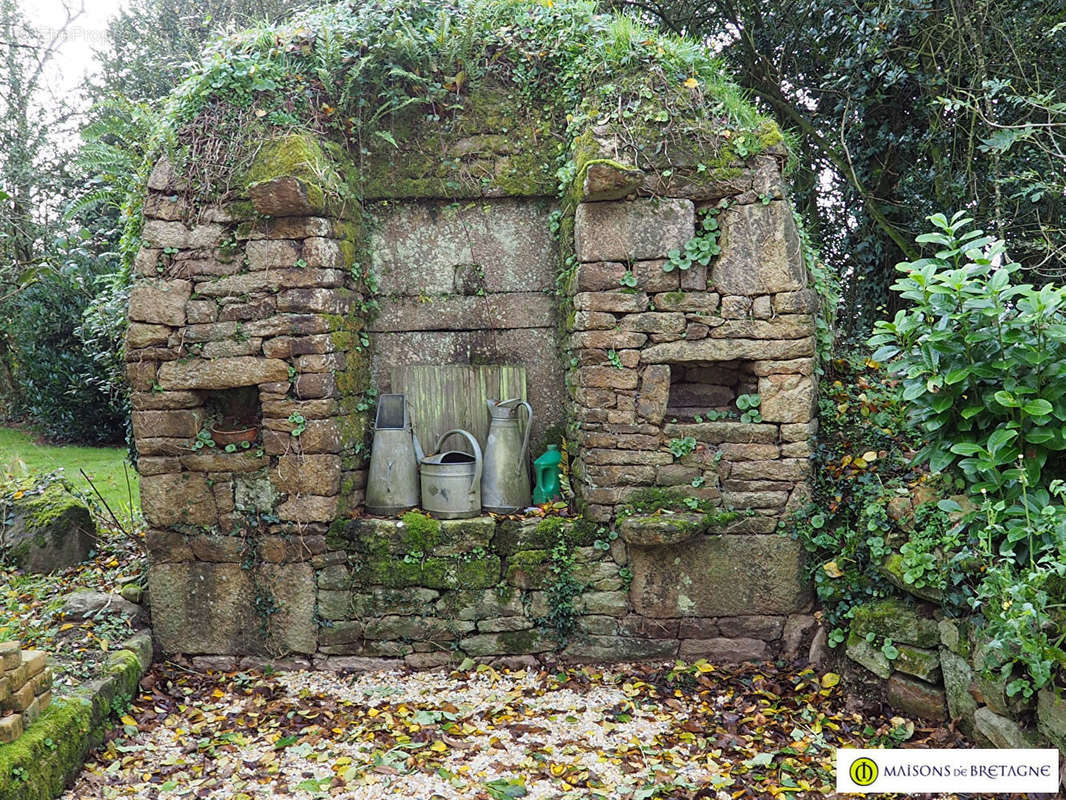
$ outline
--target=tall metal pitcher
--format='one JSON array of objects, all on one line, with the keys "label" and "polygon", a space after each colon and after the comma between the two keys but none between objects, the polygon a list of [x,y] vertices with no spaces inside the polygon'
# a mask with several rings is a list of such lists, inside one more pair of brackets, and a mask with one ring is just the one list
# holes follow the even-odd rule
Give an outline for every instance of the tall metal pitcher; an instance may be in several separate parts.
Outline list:
[{"label": "tall metal pitcher", "polygon": [[424,454],[413,432],[404,394],[382,394],[378,400],[365,502],[366,510],[371,514],[389,515],[413,508],[419,504],[420,492],[418,464]]},{"label": "tall metal pitcher", "polygon": [[[481,482],[482,505],[485,510],[498,513],[510,513],[529,506],[532,500],[528,461],[529,438],[533,419],[533,412],[529,403],[517,398],[497,403],[494,399],[487,402],[490,419],[484,456],[484,465]],[[522,407],[527,411],[523,433],[519,412]]]}]

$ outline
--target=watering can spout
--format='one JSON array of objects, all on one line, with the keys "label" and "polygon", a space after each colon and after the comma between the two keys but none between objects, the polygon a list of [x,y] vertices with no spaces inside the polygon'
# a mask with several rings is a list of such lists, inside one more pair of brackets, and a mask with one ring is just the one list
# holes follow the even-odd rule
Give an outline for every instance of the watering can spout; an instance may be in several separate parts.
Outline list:
[{"label": "watering can spout", "polygon": [[412,433],[413,443],[415,451],[416,459],[419,464],[425,458],[425,454],[422,448],[418,439],[417,435]]}]

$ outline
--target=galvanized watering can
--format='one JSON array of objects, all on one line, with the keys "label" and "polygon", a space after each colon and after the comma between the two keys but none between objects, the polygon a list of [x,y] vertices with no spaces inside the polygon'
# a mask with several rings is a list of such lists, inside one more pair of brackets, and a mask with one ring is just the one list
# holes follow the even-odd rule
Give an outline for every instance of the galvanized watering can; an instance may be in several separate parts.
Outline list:
[{"label": "galvanized watering can", "polygon": [[367,482],[365,505],[369,514],[390,515],[413,508],[419,504],[420,495],[418,465],[424,454],[412,429],[404,394],[383,394],[378,399],[370,464]]},{"label": "galvanized watering can", "polygon": [[[444,519],[457,519],[477,516],[481,509],[482,451],[475,437],[462,429],[452,429],[441,435],[435,448],[436,452],[420,459],[420,465],[422,509],[434,517]],[[439,452],[444,441],[453,434],[464,435],[473,448],[474,455],[455,450]]]},{"label": "galvanized watering can", "polygon": [[[528,460],[529,437],[533,419],[533,412],[529,403],[517,398],[498,402],[491,399],[487,401],[490,418],[484,457],[484,467],[481,483],[482,502],[486,510],[498,513],[510,513],[529,506],[531,502],[531,493]],[[518,412],[523,407],[526,412],[526,420],[523,434]]]}]

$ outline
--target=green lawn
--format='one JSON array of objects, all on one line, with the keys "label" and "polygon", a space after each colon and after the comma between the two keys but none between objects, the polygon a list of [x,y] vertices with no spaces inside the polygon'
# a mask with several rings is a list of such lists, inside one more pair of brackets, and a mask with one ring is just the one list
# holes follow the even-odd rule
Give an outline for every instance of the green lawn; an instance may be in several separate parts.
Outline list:
[{"label": "green lawn", "polygon": [[136,471],[126,463],[129,479],[129,490],[123,467],[126,460],[126,448],[100,447],[52,446],[37,444],[31,434],[18,429],[0,427],[0,471],[17,476],[32,473],[50,472],[62,468],[73,485],[90,493],[93,491],[78,470],[84,470],[107,503],[122,520],[130,519],[130,491],[132,491],[133,507],[139,511],[139,495]]}]

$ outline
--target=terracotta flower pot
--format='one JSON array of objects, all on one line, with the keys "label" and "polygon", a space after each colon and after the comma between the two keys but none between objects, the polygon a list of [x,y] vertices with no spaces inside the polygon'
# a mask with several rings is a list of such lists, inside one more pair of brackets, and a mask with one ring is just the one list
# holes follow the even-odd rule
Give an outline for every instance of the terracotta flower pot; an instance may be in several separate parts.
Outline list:
[{"label": "terracotta flower pot", "polygon": [[229,429],[223,429],[212,425],[211,430],[212,440],[218,445],[223,447],[230,444],[239,444],[243,442],[254,442],[258,435],[258,426]]}]

